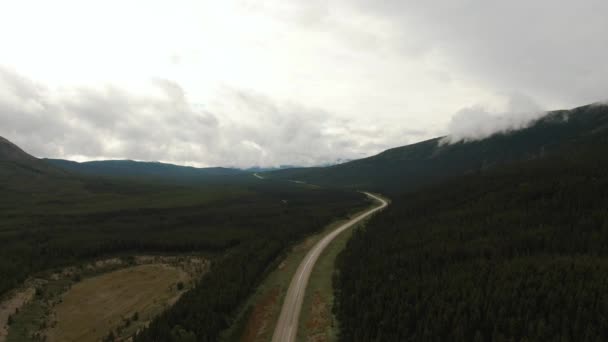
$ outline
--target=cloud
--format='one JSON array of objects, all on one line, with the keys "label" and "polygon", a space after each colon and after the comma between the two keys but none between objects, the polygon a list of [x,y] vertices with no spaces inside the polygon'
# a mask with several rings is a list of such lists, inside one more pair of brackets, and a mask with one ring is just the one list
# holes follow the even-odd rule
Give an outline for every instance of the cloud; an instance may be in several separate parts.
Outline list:
[{"label": "cloud", "polygon": [[[162,96],[147,94],[132,94],[118,87],[106,86],[97,88],[83,87],[60,91],[37,84],[6,69],[0,69],[0,124],[1,134],[21,145],[36,156],[98,158],[129,158],[147,160],[176,159],[182,162],[196,162],[195,154],[206,155],[214,146],[217,120],[211,113],[193,110],[186,101],[183,93],[178,86],[167,81],[155,81],[150,86],[150,90],[155,91]],[[195,140],[199,143],[195,146],[188,143]]]},{"label": "cloud", "polygon": [[[555,2],[550,0],[493,2],[478,0],[430,1],[396,0],[351,0],[291,2],[276,0],[230,0],[222,2],[157,1],[142,14],[140,6],[116,2],[75,7],[70,1],[58,1],[33,14],[29,5],[16,2],[0,14],[0,35],[5,46],[2,63],[13,68],[0,70],[0,132],[37,155],[80,158],[125,158],[205,165],[233,165],[322,164],[338,159],[363,157],[392,147],[450,133],[456,139],[474,139],[526,125],[539,109],[509,109],[502,93],[521,93],[548,109],[571,107],[604,99],[608,90],[608,45],[604,44],[608,2],[601,0]],[[36,24],[13,33],[23,15],[34,15]],[[116,18],[108,32],[105,18]],[[114,13],[116,5],[122,8],[118,19]],[[134,28],[132,18],[139,18]]]},{"label": "cloud", "polygon": [[[608,2],[600,0],[564,1],[543,0],[529,1],[522,0],[504,1],[465,0],[450,1],[434,0],[423,2],[408,0],[354,0],[359,9],[393,24],[400,33],[399,41],[410,41],[414,35],[427,43],[419,45],[418,54],[437,54],[445,56],[457,67],[498,91],[514,89],[550,104],[560,106],[572,106],[590,103],[605,98],[608,87],[608,65],[605,61],[608,55],[608,44],[604,43],[608,25],[604,15],[608,10]],[[401,49],[405,55],[412,54],[406,49]]]},{"label": "cloud", "polygon": [[469,141],[480,140],[499,133],[504,133],[515,130],[523,129],[546,114],[531,98],[521,94],[514,93],[505,95],[506,101],[502,109],[496,110],[491,109],[484,105],[479,104],[459,110],[452,118],[448,125],[448,135],[443,140],[444,143],[452,143],[462,141]]},{"label": "cloud", "polygon": [[332,115],[324,110],[291,102],[276,101],[265,95],[249,90],[226,88],[214,104],[207,106],[191,104],[181,86],[175,82],[163,78],[150,81],[145,91],[131,92],[116,86],[78,87],[55,89],[37,83],[7,69],[0,70],[0,134],[37,156],[85,160],[96,159],[115,159],[156,160],[199,166],[236,166],[317,165],[347,158],[357,158],[387,148],[387,140],[403,141],[398,129],[390,131],[378,142],[380,131],[376,128],[361,129],[359,123]]}]

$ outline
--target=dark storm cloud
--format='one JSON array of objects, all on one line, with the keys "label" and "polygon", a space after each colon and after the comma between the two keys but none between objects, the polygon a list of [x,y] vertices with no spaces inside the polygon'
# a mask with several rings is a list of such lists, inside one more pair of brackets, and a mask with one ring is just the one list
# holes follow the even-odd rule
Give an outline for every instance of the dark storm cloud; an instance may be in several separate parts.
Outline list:
[{"label": "dark storm cloud", "polygon": [[475,75],[490,87],[510,91],[515,90],[540,100],[550,106],[570,106],[594,102],[608,97],[608,38],[608,22],[605,15],[608,11],[608,2],[604,0],[561,1],[547,0],[526,1],[522,0],[506,1],[464,0],[445,1],[441,0],[420,1],[404,0],[355,0],[360,9],[389,21],[401,30],[400,40],[408,53],[419,53],[440,52],[466,71]]}]

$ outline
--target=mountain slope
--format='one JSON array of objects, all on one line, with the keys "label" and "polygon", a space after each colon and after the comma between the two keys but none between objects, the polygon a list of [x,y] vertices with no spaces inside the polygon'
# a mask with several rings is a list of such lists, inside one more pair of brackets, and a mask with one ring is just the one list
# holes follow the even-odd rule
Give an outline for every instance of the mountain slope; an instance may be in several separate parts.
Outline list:
[{"label": "mountain slope", "polygon": [[0,136],[0,172],[8,172],[9,169],[14,169],[21,168],[21,169],[36,173],[43,173],[62,174],[63,172],[51,166],[45,162],[30,155],[8,140]]},{"label": "mountain slope", "polygon": [[[20,194],[24,196],[32,196],[36,193],[49,193],[66,191],[81,187],[80,181],[75,179],[71,179],[66,172],[30,155],[14,144],[4,138],[0,137],[0,194],[4,194],[9,191],[12,194]],[[9,196],[4,196],[7,201]],[[4,202],[0,199],[0,203]]]},{"label": "mountain slope", "polygon": [[85,162],[81,163],[59,159],[46,159],[49,163],[63,169],[82,174],[98,176],[115,177],[142,177],[159,178],[171,180],[192,181],[209,180],[229,176],[239,175],[245,172],[235,169],[217,167],[211,168],[199,168],[169,164],[157,162],[141,162],[129,160],[113,160]]},{"label": "mountain slope", "polygon": [[594,104],[573,109],[550,112],[527,128],[504,134],[497,134],[486,139],[478,141],[447,144],[441,143],[442,137],[411,145],[391,149],[374,156],[330,167],[282,170],[265,173],[265,177],[295,180],[321,185],[374,190],[390,194],[411,191],[459,175],[484,171],[490,167],[518,160],[534,159],[549,153],[554,153],[563,147],[578,142],[584,142],[604,136],[608,133],[608,106]]},{"label": "mountain slope", "polygon": [[371,220],[364,229],[357,230],[337,261],[338,269],[334,282],[336,293],[336,313],[340,328],[340,341],[604,341],[608,335],[608,280],[608,158],[608,140],[603,127],[598,126],[586,136],[571,140],[557,152],[540,158],[512,163],[480,173],[462,176],[393,198],[391,206]]}]

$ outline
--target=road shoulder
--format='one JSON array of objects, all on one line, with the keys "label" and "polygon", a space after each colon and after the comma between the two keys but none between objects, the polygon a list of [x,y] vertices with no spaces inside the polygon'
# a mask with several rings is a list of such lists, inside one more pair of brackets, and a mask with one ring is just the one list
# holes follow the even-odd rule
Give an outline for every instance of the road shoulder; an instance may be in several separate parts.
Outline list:
[{"label": "road shoulder", "polygon": [[272,269],[243,307],[237,317],[234,324],[228,329],[222,333],[222,341],[266,342],[271,340],[278,319],[281,311],[286,294],[293,277],[301,262],[313,246],[325,236],[346,222],[375,206],[377,202],[373,202],[367,207],[354,211],[346,217],[333,222],[318,233],[308,237],[292,248],[288,254],[273,264]]},{"label": "road shoulder", "polygon": [[[339,234],[325,249],[320,255],[311,273],[307,286],[302,306],[298,327],[297,341],[313,341],[317,342],[326,341],[333,341],[337,340],[339,329],[338,323],[333,314],[334,295],[333,282],[333,277],[335,269],[335,262],[338,255],[346,246],[352,235],[354,230],[366,224],[371,216]],[[372,194],[378,196],[390,204],[390,199],[378,194]],[[375,207],[378,202],[374,202]]]}]

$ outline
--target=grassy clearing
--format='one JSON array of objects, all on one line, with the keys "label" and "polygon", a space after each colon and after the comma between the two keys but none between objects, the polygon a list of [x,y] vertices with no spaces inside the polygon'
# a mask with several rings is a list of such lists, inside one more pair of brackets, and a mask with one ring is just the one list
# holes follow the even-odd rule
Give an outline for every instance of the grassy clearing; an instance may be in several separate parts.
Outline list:
[{"label": "grassy clearing", "polygon": [[332,278],[334,271],[336,257],[345,247],[353,232],[354,227],[343,232],[334,239],[327,247],[319,257],[314,267],[309,280],[303,301],[298,330],[297,341],[332,341],[336,340],[337,332],[337,328],[335,320],[332,313],[332,309],[334,296],[333,291]]},{"label": "grassy clearing", "polygon": [[[334,300],[333,283],[333,276],[335,269],[335,260],[339,253],[345,248],[353,233],[353,229],[360,227],[369,220],[369,216],[367,219],[355,226],[343,232],[332,241],[320,255],[311,273],[305,294],[302,306],[302,311],[300,315],[298,328],[297,341],[313,341],[317,342],[326,341],[333,341],[337,340],[338,330],[338,323],[332,312]],[[381,197],[385,200],[390,202],[390,200],[378,194],[373,194]],[[377,206],[377,201],[373,203]]]},{"label": "grassy clearing", "polygon": [[[58,311],[69,303],[70,296],[84,288],[96,284],[93,296],[102,295],[108,300],[122,301],[121,297],[130,297],[126,300],[137,299],[128,292],[120,292],[126,286],[135,287],[134,292],[139,287],[161,286],[163,279],[157,279],[146,283],[146,277],[156,277],[165,278],[165,282],[175,283],[169,292],[175,292],[176,282],[181,282],[179,294],[193,287],[193,281],[209,270],[209,261],[201,255],[156,256],[152,255],[141,255],[103,259],[59,269],[49,270],[27,280],[23,285],[0,304],[0,319],[6,314],[10,314],[10,327],[0,335],[0,342],[19,342],[44,340],[50,331],[63,324],[81,324],[71,318],[58,315]],[[114,335],[120,338],[129,336],[161,311],[138,311],[134,321],[132,316],[124,315],[120,310],[116,312],[108,311],[109,315],[116,314],[120,323],[113,327]],[[158,296],[154,293],[148,293],[150,300],[155,301],[162,307],[163,295]],[[103,289],[103,283],[109,280],[116,280],[110,282],[112,290]],[[89,299],[78,297],[78,308]],[[178,297],[175,296],[165,303],[170,304]],[[105,310],[100,302],[99,310]],[[5,316],[2,326],[8,321]],[[96,320],[103,315],[95,315]],[[184,271],[188,276],[183,276]]]},{"label": "grassy clearing", "polygon": [[178,298],[185,289],[178,289],[178,283],[188,283],[189,275],[178,268],[162,264],[149,264],[122,269],[87,279],[74,285],[63,295],[60,303],[55,306],[51,315],[52,319],[51,326],[47,331],[48,341],[97,341],[108,335],[112,331],[115,336],[127,336],[131,335]]},{"label": "grassy clearing", "polygon": [[246,303],[231,328],[222,334],[224,341],[263,342],[271,340],[287,290],[300,263],[312,246],[324,236],[351,218],[368,209],[368,208],[351,213],[347,218],[341,219],[332,223],[319,233],[309,237],[294,247],[283,259],[276,262],[269,273]]}]

